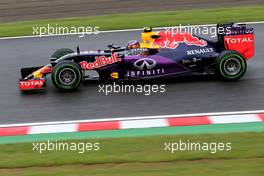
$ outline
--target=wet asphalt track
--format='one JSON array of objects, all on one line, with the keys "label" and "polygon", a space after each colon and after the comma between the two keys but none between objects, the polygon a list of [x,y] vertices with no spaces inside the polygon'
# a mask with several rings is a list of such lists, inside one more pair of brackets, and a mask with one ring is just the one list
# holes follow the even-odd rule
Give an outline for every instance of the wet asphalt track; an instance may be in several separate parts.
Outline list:
[{"label": "wet asphalt track", "polygon": [[164,81],[166,85],[166,93],[147,96],[133,93],[127,94],[112,94],[107,96],[98,93],[98,85],[103,83],[87,83],[78,92],[64,93],[58,92],[51,84],[50,80],[46,93],[30,94],[21,94],[18,89],[19,67],[25,67],[46,64],[53,51],[62,47],[75,48],[78,44],[82,50],[89,49],[105,48],[106,45],[112,42],[116,44],[124,44],[131,39],[139,38],[139,32],[106,33],[80,38],[75,36],[59,37],[35,38],[4,40],[0,40],[0,124],[15,123],[52,121],[73,120],[100,118],[111,118],[127,116],[160,115],[171,114],[194,113],[230,111],[251,110],[257,110],[264,109],[264,32],[264,24],[255,24],[256,34],[256,54],[254,58],[248,62],[248,72],[239,82],[223,82],[210,77],[197,77],[185,79],[176,79]]}]

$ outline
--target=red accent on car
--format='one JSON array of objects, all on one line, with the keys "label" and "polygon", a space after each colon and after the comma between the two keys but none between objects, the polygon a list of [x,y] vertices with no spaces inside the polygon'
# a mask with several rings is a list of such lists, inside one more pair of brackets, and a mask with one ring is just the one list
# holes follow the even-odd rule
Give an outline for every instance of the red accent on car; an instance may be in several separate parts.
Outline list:
[{"label": "red accent on car", "polygon": [[28,90],[43,89],[44,87],[45,79],[43,78],[39,79],[29,80],[20,81],[19,84],[19,88],[21,91]]},{"label": "red accent on car", "polygon": [[98,56],[100,57],[96,56],[95,59],[95,60],[96,61],[92,62],[83,61],[79,63],[82,69],[85,70],[91,70],[97,68],[104,67],[102,66],[110,65],[114,63],[122,61],[122,59],[118,57],[119,56],[115,53],[113,53],[110,57],[102,56]]},{"label": "red accent on car", "polygon": [[44,67],[40,70],[41,75],[42,74],[45,74],[53,72],[52,71],[52,67],[46,66]]},{"label": "red accent on car", "polygon": [[254,56],[254,34],[241,34],[239,35],[235,35],[225,36],[224,38],[225,48],[228,50],[234,50],[242,54],[245,58],[247,60],[253,56]]},{"label": "red accent on car", "polygon": [[158,34],[159,38],[155,39],[153,43],[152,44],[153,47],[158,47],[156,46],[163,48],[171,48],[173,49],[177,48],[180,43],[184,43],[188,45],[194,45],[203,47],[208,45],[206,41],[194,36],[191,34],[181,32],[173,33],[175,32],[160,31]]}]

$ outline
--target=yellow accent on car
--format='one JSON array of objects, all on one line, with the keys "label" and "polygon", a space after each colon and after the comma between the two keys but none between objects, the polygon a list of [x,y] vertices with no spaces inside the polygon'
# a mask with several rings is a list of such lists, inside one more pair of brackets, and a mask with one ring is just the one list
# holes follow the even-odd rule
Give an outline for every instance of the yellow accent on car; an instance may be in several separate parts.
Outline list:
[{"label": "yellow accent on car", "polygon": [[43,74],[41,74],[39,70],[34,72],[33,73],[34,78],[41,78]]},{"label": "yellow accent on car", "polygon": [[34,77],[35,78],[42,78],[43,76],[43,72],[46,68],[47,67],[43,67],[38,70],[32,73],[32,74]]},{"label": "yellow accent on car", "polygon": [[113,78],[118,79],[119,75],[118,77],[118,72],[113,72],[113,74],[112,72],[110,76]]},{"label": "yellow accent on car", "polygon": [[151,32],[142,32],[141,36],[142,40],[142,43],[140,43],[140,47],[143,48],[153,49],[157,49],[159,48],[158,46],[154,47],[152,46],[152,42],[153,43],[155,39],[150,36],[157,35],[158,35],[158,32],[153,32],[153,31]]}]

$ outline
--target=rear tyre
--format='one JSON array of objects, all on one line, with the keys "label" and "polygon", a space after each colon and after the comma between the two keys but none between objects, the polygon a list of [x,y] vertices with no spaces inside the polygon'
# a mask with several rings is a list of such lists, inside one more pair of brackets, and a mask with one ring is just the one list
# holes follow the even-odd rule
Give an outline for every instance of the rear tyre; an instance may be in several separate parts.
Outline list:
[{"label": "rear tyre", "polygon": [[237,80],[241,78],[245,73],[247,68],[247,63],[243,56],[239,53],[235,51],[223,51],[219,56],[217,60],[216,67],[217,73],[221,79],[231,81]]},{"label": "rear tyre", "polygon": [[54,58],[59,59],[61,57],[74,52],[73,50],[67,48],[64,48],[60,49],[54,52],[51,57]]},{"label": "rear tyre", "polygon": [[82,82],[83,78],[82,72],[80,66],[74,62],[70,61],[66,61],[61,63],[60,63],[55,66],[51,74],[51,78],[53,83],[55,87],[61,90],[68,91],[74,90],[78,88]]}]

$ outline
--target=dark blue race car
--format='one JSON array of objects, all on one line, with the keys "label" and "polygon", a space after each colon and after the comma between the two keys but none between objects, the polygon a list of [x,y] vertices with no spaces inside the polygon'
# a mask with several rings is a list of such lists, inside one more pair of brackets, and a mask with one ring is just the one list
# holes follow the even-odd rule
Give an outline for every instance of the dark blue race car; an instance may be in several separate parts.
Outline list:
[{"label": "dark blue race car", "polygon": [[142,44],[136,41],[132,41],[125,47],[117,47],[113,45],[109,45],[109,50],[87,51],[80,52],[79,47],[77,47],[77,52],[67,48],[60,49],[53,54],[50,60],[50,63],[44,66],[25,68],[21,68],[21,76],[19,86],[21,91],[44,89],[46,85],[46,75],[51,74],[52,81],[55,87],[61,90],[73,90],[79,87],[84,80],[105,79],[122,80],[149,79],[160,77],[169,77],[199,74],[203,75],[208,74],[216,74],[221,78],[227,80],[238,80],[243,76],[247,68],[247,60],[254,55],[254,33],[253,28],[249,28],[243,24],[239,24],[231,24],[217,25],[217,29],[222,28],[222,34],[218,33],[218,41],[213,41],[185,33],[169,31],[154,31],[150,28],[145,28],[142,34]]}]

